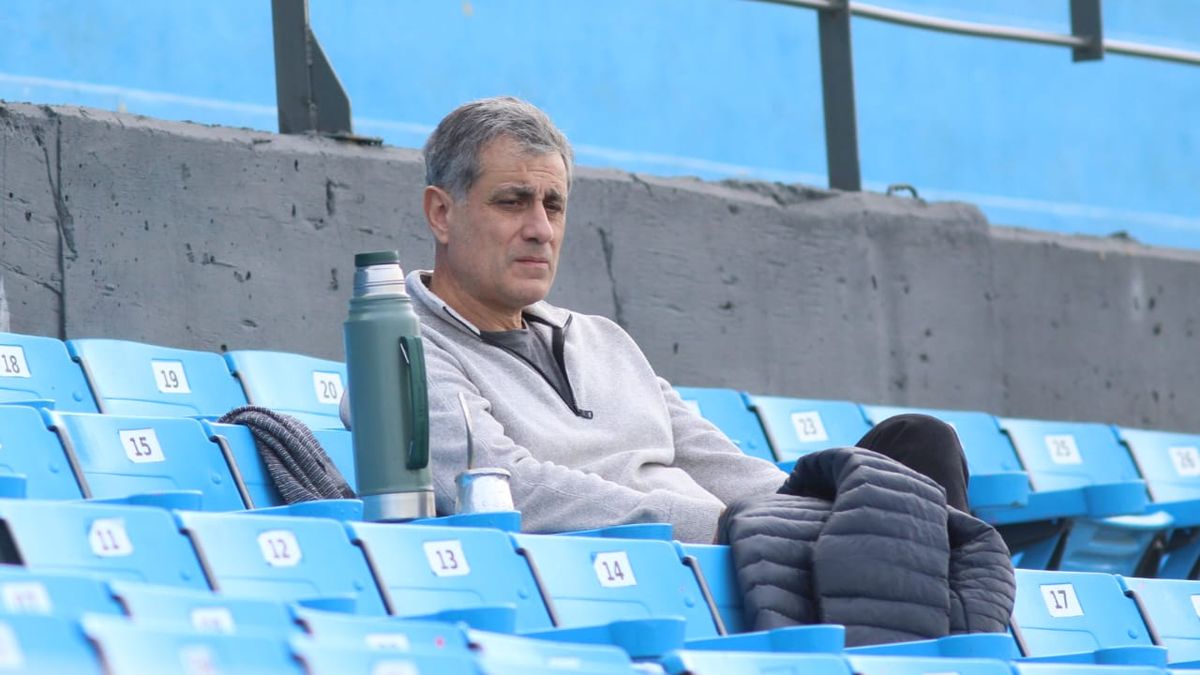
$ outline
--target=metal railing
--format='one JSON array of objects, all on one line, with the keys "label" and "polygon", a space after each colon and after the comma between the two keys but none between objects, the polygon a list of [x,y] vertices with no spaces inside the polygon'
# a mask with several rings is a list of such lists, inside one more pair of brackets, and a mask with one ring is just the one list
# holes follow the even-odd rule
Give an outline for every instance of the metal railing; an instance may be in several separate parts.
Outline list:
[{"label": "metal railing", "polygon": [[1162,60],[1200,66],[1200,53],[1137,43],[1104,39],[1100,0],[1069,0],[1072,34],[1061,34],[1014,27],[953,20],[901,11],[850,0],[754,0],[760,2],[806,8],[817,10],[819,34],[828,176],[830,188],[859,191],[862,185],[859,160],[851,46],[850,18],[854,16],[911,27],[949,33],[1071,48],[1074,61],[1100,60],[1108,53]]},{"label": "metal railing", "polygon": [[[1108,53],[1155,59],[1200,66],[1200,52],[1104,39],[1100,0],[1069,0],[1071,35],[1008,26],[976,23],[917,14],[850,0],[753,0],[759,2],[817,10],[828,175],[830,188],[852,191],[861,190],[852,53],[851,20],[853,16],[917,28],[949,33],[1071,48],[1074,61],[1100,60]],[[315,133],[362,142],[380,142],[352,135],[350,101],[312,31],[309,21],[308,0],[272,0],[278,114],[281,133]]]}]

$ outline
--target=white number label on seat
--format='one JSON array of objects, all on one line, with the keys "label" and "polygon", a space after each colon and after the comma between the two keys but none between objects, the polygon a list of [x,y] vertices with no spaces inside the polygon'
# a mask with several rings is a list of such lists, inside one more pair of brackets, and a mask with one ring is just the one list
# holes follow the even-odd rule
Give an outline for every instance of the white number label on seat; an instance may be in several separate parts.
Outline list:
[{"label": "white number label on seat", "polygon": [[1057,618],[1083,616],[1084,612],[1078,601],[1073,584],[1066,583],[1064,584],[1053,584],[1040,586],[1041,593],[1047,610],[1051,616]]},{"label": "white number label on seat", "polygon": [[12,627],[6,623],[0,623],[0,669],[9,670],[22,670],[25,664],[20,643]]},{"label": "white number label on seat", "polygon": [[31,614],[50,615],[53,611],[53,604],[46,588],[41,582],[12,582],[3,584],[0,590],[5,608],[8,612],[18,614]]},{"label": "white number label on seat", "polygon": [[798,438],[802,442],[820,442],[828,440],[828,435],[824,426],[819,412],[814,411],[792,413],[791,420]]},{"label": "white number label on seat", "polygon": [[1170,447],[1169,452],[1171,459],[1177,473],[1180,477],[1191,477],[1200,476],[1200,451],[1195,447],[1186,446],[1184,447]]},{"label": "white number label on seat", "polygon": [[411,650],[411,646],[410,641],[407,635],[403,633],[370,633],[365,636],[365,643],[368,649],[379,651],[398,651],[407,652]]},{"label": "white number label on seat", "polygon": [[1194,612],[1195,612],[1198,618],[1200,618],[1200,595],[1192,595],[1190,597]]},{"label": "white number label on seat", "polygon": [[21,346],[13,345],[0,345],[0,377],[12,377],[29,378],[31,375],[28,368],[24,350]]},{"label": "white number label on seat", "polygon": [[169,394],[187,394],[191,393],[183,362],[174,360],[170,361],[151,360],[151,364],[158,391]]},{"label": "white number label on seat", "polygon": [[470,568],[466,557],[459,540],[445,540],[424,542],[423,546],[431,571],[438,577],[454,576],[465,576],[470,574]]},{"label": "white number label on seat", "polygon": [[1048,435],[1044,437],[1045,444],[1049,452],[1051,460],[1056,464],[1071,465],[1081,464],[1083,460],[1073,435],[1065,434],[1063,435]]},{"label": "white number label on seat", "polygon": [[314,371],[313,374],[313,380],[317,401],[322,404],[339,405],[342,396],[343,388],[342,378],[339,373]]},{"label": "white number label on seat", "polygon": [[293,532],[286,530],[271,530],[259,534],[257,539],[265,562],[274,567],[289,567],[298,565],[302,559],[302,550]]},{"label": "white number label on seat", "polygon": [[92,522],[89,532],[89,541],[91,549],[95,555],[102,557],[122,557],[130,555],[134,552],[134,547],[127,533],[123,519],[117,518],[102,518]]},{"label": "white number label on seat", "polygon": [[187,675],[215,675],[219,672],[212,651],[204,645],[188,645],[179,650],[179,655],[183,671]]},{"label": "white number label on seat", "polygon": [[236,629],[235,621],[229,609],[225,607],[200,607],[192,610],[190,614],[190,618],[193,628],[199,632],[226,634],[233,634]]},{"label": "white number label on seat", "polygon": [[165,457],[155,431],[152,427],[143,429],[119,430],[119,439],[127,457],[131,462],[138,463],[164,462]]},{"label": "white number label on seat", "polygon": [[594,569],[600,585],[604,587],[620,587],[637,585],[636,577],[625,551],[616,551],[614,552],[606,552],[597,554],[594,561]]}]

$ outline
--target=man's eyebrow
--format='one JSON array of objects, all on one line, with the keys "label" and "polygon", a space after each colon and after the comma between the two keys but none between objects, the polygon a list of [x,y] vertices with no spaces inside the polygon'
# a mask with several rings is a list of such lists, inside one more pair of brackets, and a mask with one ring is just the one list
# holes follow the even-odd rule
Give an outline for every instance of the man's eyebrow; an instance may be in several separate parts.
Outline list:
[{"label": "man's eyebrow", "polygon": [[523,198],[532,197],[536,191],[532,186],[526,185],[507,185],[500,187],[493,191],[490,197],[492,199],[498,198],[502,196],[507,197],[514,197]]}]

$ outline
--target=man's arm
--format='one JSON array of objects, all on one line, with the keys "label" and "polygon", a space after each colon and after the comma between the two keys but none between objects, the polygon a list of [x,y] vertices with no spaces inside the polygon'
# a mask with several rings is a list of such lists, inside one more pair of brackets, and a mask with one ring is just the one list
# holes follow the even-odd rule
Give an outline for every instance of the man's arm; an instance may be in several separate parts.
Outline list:
[{"label": "man's arm", "polygon": [[771,462],[744,454],[717,427],[684,404],[680,396],[666,380],[660,377],[659,382],[671,421],[676,453],[675,465],[687,471],[697,483],[727,504],[742,498],[775,493],[788,475]]},{"label": "man's arm", "polygon": [[676,538],[684,541],[703,542],[711,540],[722,505],[713,501],[690,498],[663,489],[644,493],[604,479],[596,475],[539,459],[534,451],[519,445],[506,435],[503,426],[491,414],[490,405],[449,354],[426,342],[426,358],[429,386],[430,428],[430,453],[440,513],[449,513],[454,507],[455,477],[466,468],[466,430],[458,394],[464,393],[472,418],[476,466],[503,468],[511,472],[514,504],[522,513],[523,529],[533,532],[542,532],[587,529],[625,523],[648,522],[668,522],[673,524]]}]

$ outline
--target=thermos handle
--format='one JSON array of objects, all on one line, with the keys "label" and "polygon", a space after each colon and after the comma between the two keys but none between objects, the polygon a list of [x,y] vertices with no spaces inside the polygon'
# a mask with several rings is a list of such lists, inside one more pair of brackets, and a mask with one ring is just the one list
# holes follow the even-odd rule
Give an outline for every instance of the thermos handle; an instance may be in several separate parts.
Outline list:
[{"label": "thermos handle", "polygon": [[406,465],[409,470],[421,469],[428,466],[429,454],[429,415],[425,363],[422,344],[419,336],[400,336],[401,356],[407,364],[409,399],[410,405],[411,437]]}]

